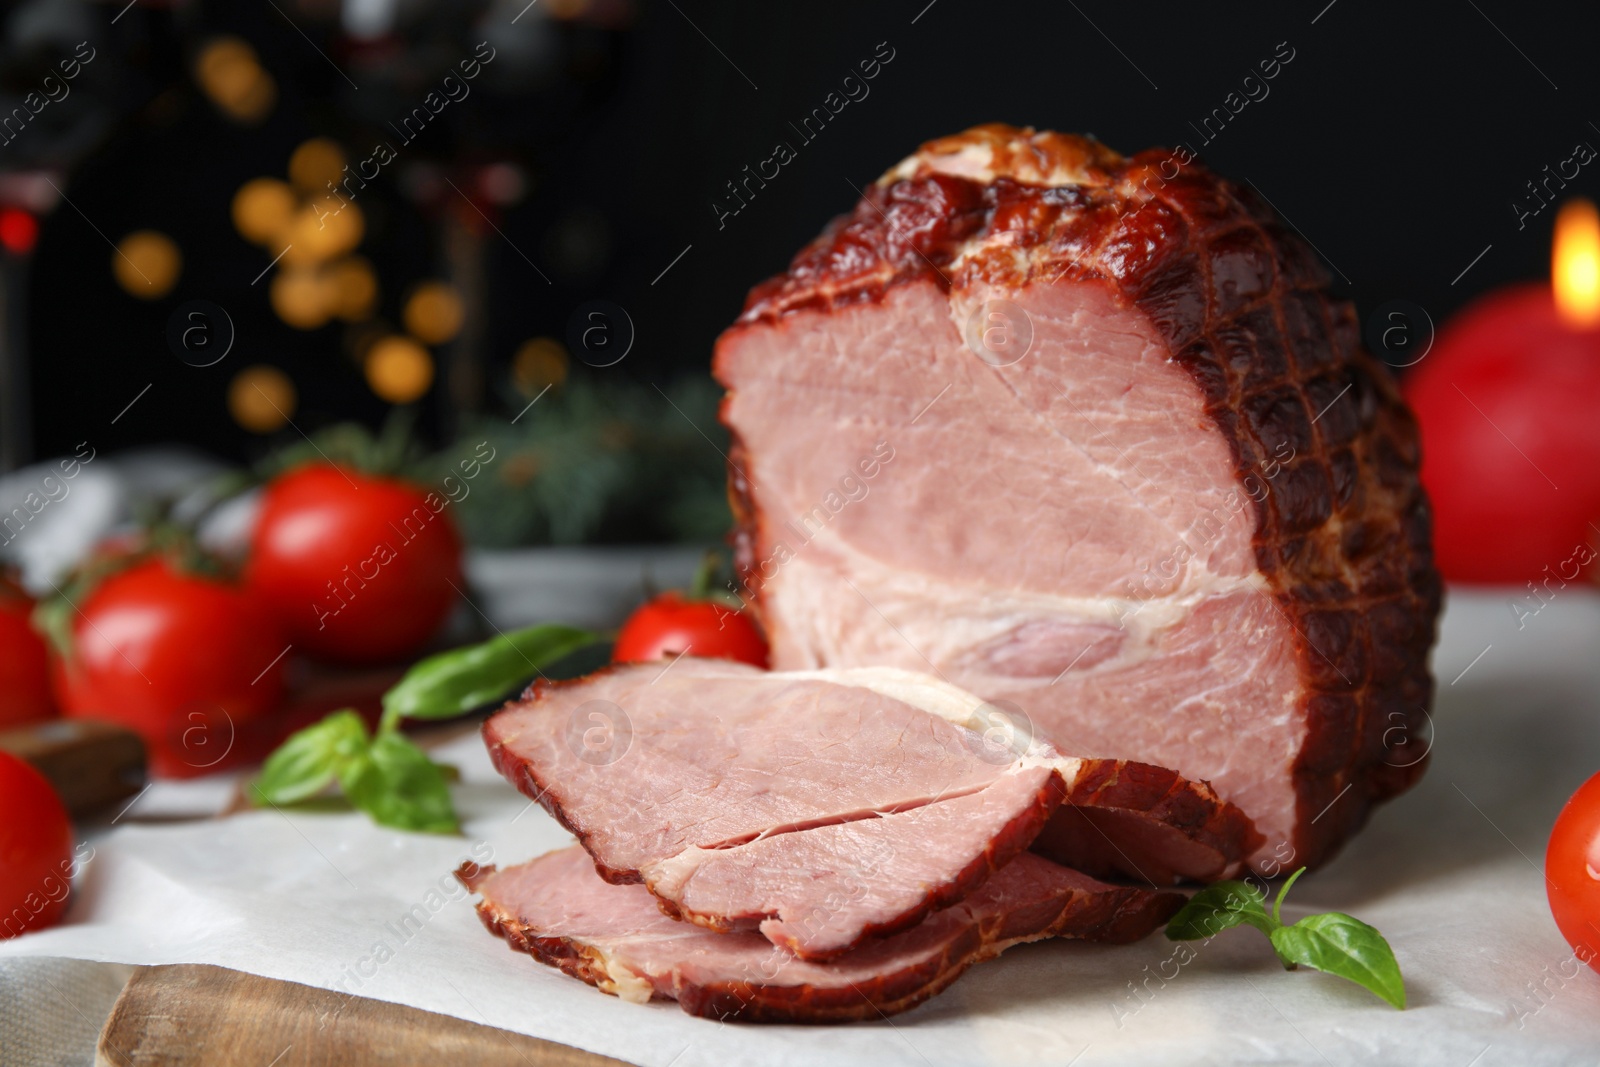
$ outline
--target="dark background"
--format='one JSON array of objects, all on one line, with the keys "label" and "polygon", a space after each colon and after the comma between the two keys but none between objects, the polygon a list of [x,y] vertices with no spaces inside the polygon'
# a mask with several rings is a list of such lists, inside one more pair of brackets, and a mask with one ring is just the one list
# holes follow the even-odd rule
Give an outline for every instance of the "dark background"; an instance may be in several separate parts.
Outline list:
[{"label": "dark background", "polygon": [[[525,338],[563,335],[578,303],[600,297],[627,308],[638,334],[628,359],[603,373],[657,382],[706,371],[713,338],[738,312],[747,288],[775,272],[864,186],[923,140],[991,120],[1091,133],[1123,153],[1187,140],[1217,172],[1254,184],[1321,252],[1364,314],[1393,299],[1413,301],[1439,322],[1475,295],[1509,280],[1546,277],[1552,209],[1519,228],[1512,202],[1581,140],[1600,146],[1595,99],[1600,8],[1474,0],[1200,4],[1013,3],[943,0],[871,4],[662,0],[552,20],[544,0],[516,24],[539,27],[530,51],[508,50],[505,27],[524,5],[457,4],[435,17],[411,2],[410,45],[388,57],[340,31],[337,5],[241,2],[172,5],[118,4],[57,5],[101,52],[60,110],[97,107],[105,120],[58,178],[71,201],[48,214],[24,281],[34,456],[50,456],[90,436],[109,450],[176,439],[235,460],[257,455],[268,443],[234,426],[222,400],[229,377],[245,359],[282,366],[300,389],[300,428],[352,417],[375,425],[387,410],[343,352],[342,326],[297,332],[274,317],[255,278],[270,258],[235,234],[227,211],[237,186],[258,174],[280,175],[294,145],[318,133],[344,140],[352,159],[367,151],[351,109],[406,111],[431,83],[416,55],[464,56],[486,36],[502,49],[495,66],[534,70],[523,89],[466,101],[417,144],[445,160],[505,151],[525,163],[531,192],[500,216],[485,246],[489,281],[483,353],[493,380]],[[279,84],[279,103],[265,123],[249,128],[225,121],[196,89],[189,69],[197,43],[220,31],[248,39]],[[367,254],[385,274],[385,314],[406,282],[437,273],[438,228],[397,189],[397,169],[368,201]],[[133,300],[112,281],[108,239],[146,226],[171,234],[186,255],[180,284],[160,301]],[[227,307],[239,331],[234,353],[218,366],[197,370],[178,361],[165,344],[166,320],[180,303],[198,297]],[[863,101],[848,105],[811,144],[801,144],[791,128],[883,43],[895,51]],[[778,139],[796,145],[799,157],[720,230],[712,204],[742,167],[767,157]],[[1208,145],[1192,128],[1284,41],[1295,59]],[[8,10],[8,90],[26,85],[29,50],[51,58],[72,48],[25,37],[37,3]],[[422,433],[437,439],[452,426],[442,397],[428,397]],[[491,382],[481,402],[490,413],[513,414],[521,399]],[[1600,192],[1599,160],[1565,194]],[[114,427],[109,420],[149,382],[154,388]]]}]

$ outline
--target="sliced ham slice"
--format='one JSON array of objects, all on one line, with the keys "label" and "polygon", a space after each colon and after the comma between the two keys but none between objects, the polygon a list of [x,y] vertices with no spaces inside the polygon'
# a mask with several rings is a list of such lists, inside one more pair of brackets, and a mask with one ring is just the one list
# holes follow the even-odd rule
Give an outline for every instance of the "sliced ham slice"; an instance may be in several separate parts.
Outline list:
[{"label": "sliced ham slice", "polygon": [[1052,937],[1124,943],[1142,938],[1163,924],[1183,903],[1180,894],[1109,885],[1024,853],[962,902],[897,935],[865,945],[828,963],[798,960],[754,933],[717,934],[663,915],[644,886],[607,884],[582,848],[571,847],[504,870],[466,866],[456,876],[481,898],[477,910],[486,927],[521,951],[612,994],[634,1002],[673,998],[689,1014],[719,1019],[758,1022],[827,1022],[877,1018],[909,1009],[944,989],[972,964],[993,957],[1012,945]]},{"label": "sliced ham slice", "polygon": [[1152,150],[1127,159],[1087,138],[993,125],[929,143],[889,172],[774,279],[753,290],[742,318],[719,339],[713,370],[728,391],[721,413],[734,438],[729,471],[743,584],[763,620],[779,670],[889,665],[933,673],[992,701],[1016,703],[1063,752],[1140,759],[1210,783],[1255,820],[1265,836],[1252,862],[1265,873],[1325,860],[1379,802],[1407,788],[1424,771],[1433,683],[1427,662],[1440,602],[1414,422],[1386,369],[1363,351],[1353,306],[1332,296],[1314,253],[1251,190],[1216,177],[1185,154]]},{"label": "sliced ham slice", "polygon": [[[863,940],[910,927],[928,913],[958,901],[1034,840],[1060,801],[1060,779],[1050,768],[1037,767],[1001,777],[979,792],[928,803],[906,811],[763,837],[734,848],[707,850],[691,846],[670,859],[645,867],[647,883],[666,911],[724,931],[758,920],[760,933],[775,944],[809,959],[826,959],[849,950]],[[826,892],[808,892],[810,880]]]},{"label": "sliced ham slice", "polygon": [[893,934],[962,899],[1038,838],[1049,857],[1098,874],[1118,873],[1156,883],[1230,876],[1258,841],[1247,819],[1204,786],[1160,769],[1117,761],[1066,758],[1048,744],[1019,735],[1008,748],[970,728],[988,722],[984,701],[931,677],[894,669],[774,673],[724,661],[683,658],[670,663],[620,665],[569,683],[541,683],[485,723],[485,739],[497,769],[576,834],[607,882],[644,884],[667,914],[719,931],[755,931],[806,960],[830,960],[870,938]]}]

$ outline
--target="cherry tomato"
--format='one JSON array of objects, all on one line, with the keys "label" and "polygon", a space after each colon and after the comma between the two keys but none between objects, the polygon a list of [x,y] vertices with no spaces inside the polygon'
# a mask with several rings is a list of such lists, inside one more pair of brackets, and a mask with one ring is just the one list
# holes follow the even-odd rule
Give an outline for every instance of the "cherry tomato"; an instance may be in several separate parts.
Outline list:
[{"label": "cherry tomato", "polygon": [[1593,407],[1600,394],[1600,331],[1576,331],[1560,322],[1548,285],[1530,285],[1497,293],[1471,306],[1442,330],[1432,351],[1404,379],[1404,395],[1417,414],[1422,438],[1422,479],[1434,511],[1434,548],[1440,572],[1453,581],[1518,584],[1532,581],[1552,593],[1587,569],[1598,553],[1590,546],[1600,540],[1589,524],[1600,525],[1600,424]]},{"label": "cherry tomato", "polygon": [[0,750],[0,939],[53,925],[66,909],[73,864],[73,836],[66,810],[49,782],[33,767],[14,755]]},{"label": "cherry tomato", "polygon": [[748,615],[716,601],[689,599],[676,592],[667,592],[649,601],[633,612],[620,631],[612,653],[614,663],[658,659],[677,654],[689,654],[699,657],[732,659],[764,668],[768,667],[768,647],[762,634]]},{"label": "cherry tomato", "polygon": [[0,729],[54,716],[55,710],[50,691],[47,648],[44,641],[32,627],[30,621],[34,603],[23,590],[7,577],[0,575]]},{"label": "cherry tomato", "polygon": [[271,609],[296,648],[337,663],[368,664],[404,659],[416,653],[439,629],[453,608],[462,580],[460,538],[448,513],[446,497],[401,481],[315,463],[284,474],[267,486],[253,539],[245,579]]},{"label": "cherry tomato", "polygon": [[66,715],[115,722],[138,732],[145,739],[156,774],[188,777],[216,767],[231,747],[235,729],[277,707],[284,693],[285,641],[270,615],[244,589],[218,580],[179,572],[165,560],[157,557],[105,578],[77,608],[71,628],[72,652],[68,659],[52,654],[52,679],[58,703]]},{"label": "cherry tomato", "polygon": [[1577,790],[1563,808],[1554,825],[1546,856],[1546,886],[1552,914],[1558,927],[1579,959],[1600,972],[1600,774],[1596,774]]}]

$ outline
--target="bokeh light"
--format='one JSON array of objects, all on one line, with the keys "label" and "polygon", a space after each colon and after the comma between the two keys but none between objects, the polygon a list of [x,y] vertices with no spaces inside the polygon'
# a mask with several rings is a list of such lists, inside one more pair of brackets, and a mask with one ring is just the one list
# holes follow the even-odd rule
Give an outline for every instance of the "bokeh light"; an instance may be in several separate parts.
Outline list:
[{"label": "bokeh light", "polygon": [[285,182],[269,177],[260,177],[247,182],[236,192],[232,204],[232,219],[240,235],[251,242],[265,246],[281,245],[295,214],[298,201],[293,191]]},{"label": "bokeh light", "polygon": [[280,271],[273,277],[269,291],[270,304],[281,320],[292,327],[302,330],[313,330],[326,324],[333,312],[335,302],[332,282],[324,273],[314,268],[293,268]]},{"label": "bokeh light", "polygon": [[365,360],[365,373],[369,386],[379,397],[393,404],[404,404],[415,400],[427,392],[433,381],[434,369],[432,358],[424,347],[412,338],[391,334],[371,346]]},{"label": "bokeh light", "polygon": [[304,206],[296,213],[288,232],[289,246],[282,262],[288,265],[313,265],[344,255],[359,246],[364,235],[365,223],[361,209],[353,203],[322,196]]},{"label": "bokeh light", "polygon": [[478,184],[481,192],[490,202],[500,206],[507,206],[520,200],[527,191],[527,177],[522,168],[510,163],[502,162],[485,166],[479,176]]},{"label": "bokeh light", "polygon": [[517,350],[512,361],[512,377],[514,386],[526,396],[534,397],[548,387],[562,385],[568,374],[570,358],[564,345],[552,337],[539,337],[524,342]]},{"label": "bokeh light", "polygon": [[343,321],[358,322],[370,317],[377,303],[379,288],[376,274],[371,263],[363,257],[353,256],[331,264],[326,270],[331,287],[332,313]]},{"label": "bokeh light", "polygon": [[297,402],[296,390],[290,378],[277,368],[269,365],[258,364],[245,367],[236,374],[229,385],[227,399],[230,414],[241,427],[253,433],[270,433],[284,426],[293,415]]},{"label": "bokeh light", "polygon": [[14,255],[24,255],[31,251],[36,243],[39,229],[38,222],[32,214],[25,210],[15,207],[0,208],[0,243],[6,250]]},{"label": "bokeh light", "polygon": [[443,282],[426,282],[417,286],[404,306],[402,318],[406,329],[417,338],[428,344],[438,344],[451,340],[460,332],[464,319],[464,306],[461,298],[454,288]]},{"label": "bokeh light", "polygon": [[202,90],[220,110],[236,121],[244,123],[257,123],[270,112],[277,100],[276,81],[261,66],[254,50],[248,43],[237,37],[220,37],[208,42],[197,55],[194,68],[195,78]]},{"label": "bokeh light", "polygon": [[165,234],[152,230],[141,230],[126,235],[117,245],[111,260],[114,275],[119,285],[131,295],[144,299],[157,299],[167,294],[176,283],[181,272],[182,257],[177,245]]},{"label": "bokeh light", "polygon": [[341,177],[346,160],[342,149],[332,139],[319,137],[305,141],[294,150],[288,164],[288,175],[291,182],[306,195],[327,195],[329,182],[337,184]]}]

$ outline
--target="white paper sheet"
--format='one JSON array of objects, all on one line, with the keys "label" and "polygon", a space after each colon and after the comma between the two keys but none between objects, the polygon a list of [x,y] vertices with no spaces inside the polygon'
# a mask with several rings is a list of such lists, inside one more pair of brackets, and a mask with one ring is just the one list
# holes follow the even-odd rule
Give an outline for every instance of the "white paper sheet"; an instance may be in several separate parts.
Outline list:
[{"label": "white paper sheet", "polygon": [[[1578,966],[1550,920],[1540,865],[1548,828],[1563,801],[1600,763],[1600,600],[1572,591],[1518,627],[1505,595],[1455,596],[1436,663],[1440,677],[1432,767],[1418,789],[1384,808],[1335,862],[1298,882],[1285,917],[1332,909],[1350,911],[1386,933],[1405,971],[1412,1007],[1399,1013],[1353,985],[1314,972],[1285,973],[1254,930],[1226,932],[1180,967],[1177,947],[1158,935],[1138,945],[1110,947],[1055,942],[1024,946],[975,969],[930,1003],[891,1020],[832,1027],[726,1025],[690,1018],[669,1002],[637,1006],[606,996],[508,949],[484,931],[448,872],[466,858],[509,864],[569,842],[566,833],[494,775],[475,737],[440,752],[465,774],[456,794],[466,836],[445,838],[380,830],[358,815],[261,812],[183,824],[133,824],[145,802],[96,840],[65,925],[0,944],[0,956],[51,955],[134,963],[209,963],[415,1006],[566,1043],[651,1067],[745,1063],[863,1065],[1241,1063],[1502,1065],[1593,1063],[1600,1050],[1600,976]],[[184,787],[168,788],[159,807],[170,811]]]}]

